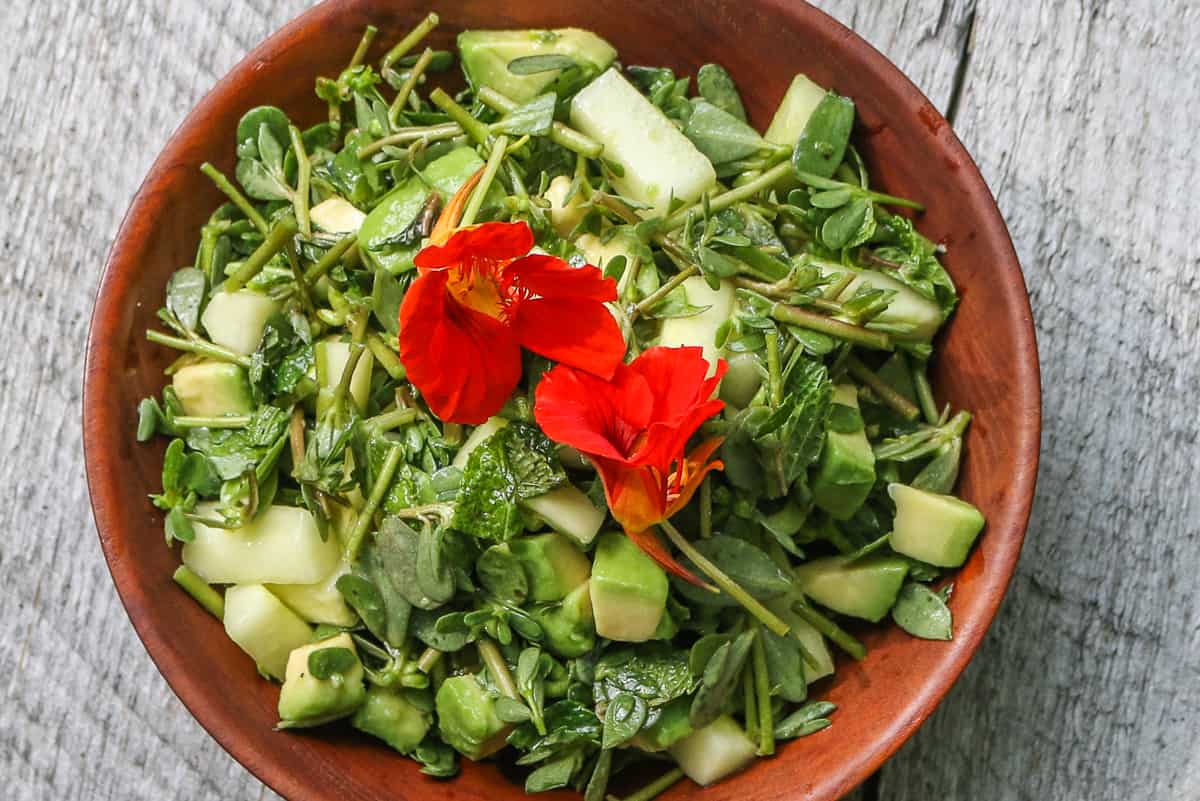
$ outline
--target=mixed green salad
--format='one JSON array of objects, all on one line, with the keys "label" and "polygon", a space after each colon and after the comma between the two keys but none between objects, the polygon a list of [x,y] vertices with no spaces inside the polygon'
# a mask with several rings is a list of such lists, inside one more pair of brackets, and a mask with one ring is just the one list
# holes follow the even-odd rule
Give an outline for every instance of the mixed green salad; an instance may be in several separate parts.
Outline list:
[{"label": "mixed green salad", "polygon": [[[272,105],[248,110],[237,129],[234,173],[201,167],[227,197],[201,228],[196,262],[172,275],[151,341],[179,351],[161,396],[141,402],[137,439],[168,436],[160,495],[168,544],[183,544],[176,581],[218,619],[265,679],[280,682],[279,730],[348,722],[443,778],[457,773],[459,759],[497,758],[522,767],[528,792],[572,786],[598,801],[637,765],[661,765],[661,776],[627,797],[645,801],[685,775],[706,786],[829,724],[833,706],[818,697],[839,652],[861,660],[867,651],[854,632],[888,619],[920,639],[951,639],[950,588],[929,585],[965,561],[985,522],[977,509],[953,494],[970,414],[937,406],[927,375],[934,339],[958,300],[935,246],[913,227],[921,204],[875,190],[853,141],[855,103],[797,74],[764,133],[750,125],[738,87],[720,64],[705,64],[692,79],[664,67],[621,65],[611,44],[584,29],[461,32],[455,53],[422,46],[439,19],[433,13],[371,64],[376,28],[369,27],[342,74],[315,80],[329,119],[303,131]],[[468,87],[455,95],[433,85],[458,62]]]}]

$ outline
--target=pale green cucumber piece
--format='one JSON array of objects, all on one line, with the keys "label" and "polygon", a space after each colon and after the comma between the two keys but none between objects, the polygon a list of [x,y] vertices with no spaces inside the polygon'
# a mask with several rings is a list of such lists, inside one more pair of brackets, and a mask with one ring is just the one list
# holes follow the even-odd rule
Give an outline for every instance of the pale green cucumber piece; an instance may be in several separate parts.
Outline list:
[{"label": "pale green cucumber piece", "polygon": [[826,95],[826,89],[820,86],[803,74],[797,74],[793,79],[780,103],[764,136],[767,141],[776,144],[792,147],[796,144],[814,110]]},{"label": "pale green cucumber piece", "polygon": [[566,484],[545,494],[527,499],[522,503],[526,508],[537,515],[554,530],[568,536],[581,547],[589,546],[598,533],[607,515],[606,510],[597,508],[586,494],[570,484]]},{"label": "pale green cucumber piece", "polygon": [[267,322],[280,309],[280,303],[265,295],[246,288],[232,293],[219,291],[213,295],[201,316],[201,323],[212,342],[242,355],[249,355],[257,349]]},{"label": "pale green cucumber piece", "polygon": [[702,786],[708,786],[748,766],[756,757],[757,745],[748,738],[739,724],[730,715],[722,715],[710,724],[695,731],[670,747],[668,751],[688,777]]},{"label": "pale green cucumber piece", "polygon": [[545,55],[563,55],[572,59],[580,67],[597,75],[616,59],[617,52],[609,43],[592,32],[576,28],[553,30],[468,30],[459,34],[457,41],[464,72],[473,87],[488,86],[520,104],[526,102],[541,94],[563,71],[555,68],[522,76],[509,71],[509,63],[518,58]]},{"label": "pale green cucumber piece", "polygon": [[659,341],[660,345],[668,347],[701,347],[704,351],[703,356],[709,363],[709,375],[715,373],[717,362],[724,351],[716,346],[717,331],[729,320],[734,308],[735,290],[731,281],[723,280],[717,289],[713,290],[702,276],[693,276],[684,280],[681,285],[691,306],[705,308],[700,313],[685,317],[671,317],[663,321]]},{"label": "pale green cucumber piece", "polygon": [[486,440],[502,428],[508,425],[508,419],[497,417],[491,417],[483,423],[474,428],[455,456],[451,466],[465,471],[471,453]]},{"label": "pale green cucumber piece", "polygon": [[862,288],[888,290],[896,293],[885,310],[870,322],[903,327],[908,330],[901,333],[889,333],[894,340],[910,342],[927,342],[936,334],[944,319],[941,308],[933,301],[921,295],[898,280],[878,271],[860,270],[833,264],[821,263],[819,267],[823,276],[834,282],[847,272],[855,276],[839,296],[839,300],[849,300]]},{"label": "pale green cucumber piece", "polygon": [[[316,373],[319,388],[316,404],[316,414],[318,419],[322,417],[332,401],[335,389],[339,382],[349,359],[351,344],[336,338],[329,338],[319,342],[314,345]],[[371,379],[374,357],[370,349],[365,349],[359,359],[352,374],[348,394],[360,412],[365,412],[370,391]]]},{"label": "pale green cucumber piece", "polygon": [[567,237],[582,220],[587,210],[583,206],[583,198],[581,193],[577,192],[567,202],[567,195],[572,184],[572,179],[564,175],[558,175],[550,182],[543,196],[551,204],[548,212],[551,223],[557,233],[562,237]]},{"label": "pale green cucumber piece", "polygon": [[[342,559],[335,537],[322,542],[315,519],[307,509],[283,506],[270,506],[250,523],[238,529],[225,529],[194,523],[195,539],[182,547],[183,563],[209,583],[253,583],[314,584],[328,577]],[[200,504],[196,511],[200,517],[215,513],[212,505]]]},{"label": "pale green cucumber piece", "polygon": [[289,653],[309,641],[312,632],[308,624],[298,616],[261,584],[242,584],[228,588],[225,593],[225,611],[223,622],[227,636],[255,661],[260,670],[281,681],[285,676]]},{"label": "pale green cucumber piece", "polygon": [[367,216],[364,213],[348,201],[338,196],[331,196],[310,209],[310,220],[318,229],[327,233],[338,234],[356,233]]},{"label": "pale green cucumber piece", "polygon": [[312,584],[268,584],[267,588],[297,614],[310,623],[349,627],[356,624],[359,618],[346,603],[343,596],[336,588],[336,581],[351,570],[349,566],[343,559],[325,579]]}]

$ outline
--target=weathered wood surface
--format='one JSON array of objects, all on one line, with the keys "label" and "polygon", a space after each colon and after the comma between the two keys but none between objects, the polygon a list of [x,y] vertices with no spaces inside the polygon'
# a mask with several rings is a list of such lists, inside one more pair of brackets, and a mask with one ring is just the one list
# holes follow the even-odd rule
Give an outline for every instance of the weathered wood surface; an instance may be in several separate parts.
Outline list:
[{"label": "weathered wood surface", "polygon": [[[1038,500],[1026,550],[1010,596],[979,655],[937,713],[861,795],[884,800],[985,799],[1193,801],[1200,797],[1200,475],[1195,396],[1200,387],[1200,262],[1193,245],[1191,189],[1200,182],[1193,141],[1200,126],[1200,12],[1187,2],[966,2],[830,0],[821,4],[896,61],[952,119],[1000,201],[1024,265],[1037,318],[1045,388],[1045,437]],[[0,795],[15,801],[274,798],[202,732],[158,676],[119,606],[92,529],[80,456],[79,416],[81,349],[98,271],[126,204],[162,143],[190,107],[246,50],[308,4],[299,0],[125,0],[48,0],[4,15],[0,53],[0,118],[5,120],[0,326],[9,350],[0,367],[0,521],[0,600],[7,634],[0,649]]]}]

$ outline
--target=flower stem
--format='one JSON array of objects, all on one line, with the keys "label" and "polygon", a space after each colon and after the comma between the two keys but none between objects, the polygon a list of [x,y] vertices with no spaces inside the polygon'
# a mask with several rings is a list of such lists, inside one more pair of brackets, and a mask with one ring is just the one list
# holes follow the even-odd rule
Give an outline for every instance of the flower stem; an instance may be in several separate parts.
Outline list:
[{"label": "flower stem", "polygon": [[921,415],[921,409],[888,384],[856,357],[852,355],[847,360],[846,365],[850,374],[872,390],[883,402],[907,420],[914,421]]},{"label": "flower stem", "polygon": [[[782,178],[792,173],[791,163],[785,162],[774,167],[753,180],[711,198],[708,203],[709,214],[716,213],[737,203],[750,198],[773,186]],[[665,219],[658,231],[663,232],[674,230],[684,225],[690,213],[701,207],[702,202],[682,208]]]},{"label": "flower stem", "polygon": [[753,616],[769,629],[780,636],[786,636],[790,630],[790,626],[765,607],[696,549],[669,521],[665,520],[659,524],[673,544],[708,577],[719,587],[745,608]]},{"label": "flower stem", "polygon": [[651,801],[683,778],[684,774],[682,769],[675,768],[647,784],[624,799],[620,799],[612,795],[606,797],[607,801]]},{"label": "flower stem", "polygon": [[268,262],[289,243],[299,230],[295,217],[287,216],[276,223],[271,229],[262,243],[240,266],[234,273],[225,280],[223,290],[229,293],[236,292],[257,275]]},{"label": "flower stem", "polygon": [[[589,159],[598,158],[603,150],[603,145],[560,122],[555,121],[552,125],[549,137],[555,143]],[[507,114],[517,109],[519,104],[497,91],[489,87],[481,87],[478,94],[479,101],[496,111]]]},{"label": "flower stem", "polygon": [[147,330],[146,337],[150,341],[179,350],[195,353],[215,360],[235,364],[248,369],[251,365],[251,359],[221,346],[200,339],[189,340],[165,334],[155,330]]},{"label": "flower stem", "polygon": [[514,699],[519,699],[519,693],[509,668],[503,656],[495,644],[486,638],[481,638],[477,644],[478,651],[489,671],[498,688],[507,696]]},{"label": "flower stem", "polygon": [[389,122],[394,126],[397,122],[404,107],[433,58],[433,49],[426,47],[410,71],[406,79],[399,89],[388,111]]},{"label": "flower stem", "polygon": [[501,134],[493,142],[491,152],[480,179],[473,191],[458,226],[463,227],[471,225],[482,207],[484,199],[496,177],[507,151],[508,139],[506,135]]},{"label": "flower stem", "polygon": [[449,116],[474,140],[480,144],[486,144],[489,136],[488,126],[476,119],[462,106],[458,103],[443,89],[439,87],[433,90],[430,95],[430,100]]},{"label": "flower stem", "polygon": [[173,574],[173,580],[204,608],[218,620],[222,620],[224,613],[224,601],[222,595],[185,565],[180,565]]},{"label": "flower stem", "polygon": [[346,544],[346,557],[348,562],[354,562],[362,545],[375,513],[389,489],[403,454],[403,446],[395,443],[389,450],[375,483],[365,505],[358,515]]},{"label": "flower stem", "polygon": [[212,180],[215,185],[234,203],[260,232],[266,235],[269,227],[266,221],[253,205],[236,187],[228,178],[210,163],[204,162],[200,167],[201,171]]},{"label": "flower stem", "polygon": [[311,164],[299,129],[294,125],[289,125],[289,134],[292,146],[297,162],[297,184],[296,191],[293,196],[293,203],[299,232],[306,238],[311,237],[311,226],[309,215]]},{"label": "flower stem", "polygon": [[395,45],[386,53],[381,62],[381,68],[386,69],[403,57],[439,24],[439,18],[438,14],[431,12],[424,18]]},{"label": "flower stem", "polygon": [[772,308],[771,315],[776,321],[797,326],[827,334],[867,348],[888,351],[892,350],[891,340],[886,333],[874,331],[797,307],[777,302]]},{"label": "flower stem", "polygon": [[329,271],[357,243],[357,234],[349,234],[331,246],[319,260],[304,273],[305,282],[312,285]]}]

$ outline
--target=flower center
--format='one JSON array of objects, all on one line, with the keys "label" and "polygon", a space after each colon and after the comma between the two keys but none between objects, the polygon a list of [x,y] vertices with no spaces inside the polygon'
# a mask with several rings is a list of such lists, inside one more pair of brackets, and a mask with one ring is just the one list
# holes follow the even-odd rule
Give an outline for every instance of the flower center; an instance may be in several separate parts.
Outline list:
[{"label": "flower center", "polygon": [[451,268],[446,288],[458,303],[495,319],[506,320],[510,298],[503,293],[498,278],[505,264],[486,260],[472,259],[466,263]]}]

